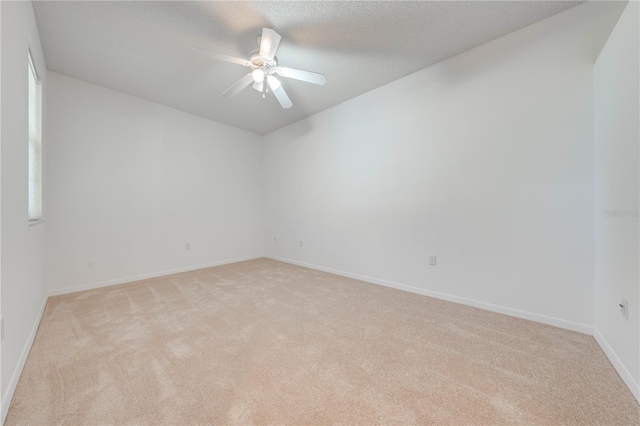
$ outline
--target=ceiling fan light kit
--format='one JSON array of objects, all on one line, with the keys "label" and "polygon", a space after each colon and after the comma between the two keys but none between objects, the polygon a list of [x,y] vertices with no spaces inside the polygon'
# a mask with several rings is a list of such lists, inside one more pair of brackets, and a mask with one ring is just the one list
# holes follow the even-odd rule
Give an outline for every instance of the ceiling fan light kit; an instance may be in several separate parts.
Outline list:
[{"label": "ceiling fan light kit", "polygon": [[252,77],[255,83],[262,83],[265,79],[265,74],[264,70],[258,69],[257,69],[252,72]]},{"label": "ceiling fan light kit", "polygon": [[283,108],[287,109],[293,105],[280,81],[274,74],[284,77],[321,85],[326,84],[326,78],[323,74],[291,68],[278,66],[276,52],[282,37],[274,30],[267,28],[263,28],[262,33],[257,39],[260,48],[251,52],[249,60],[238,58],[196,47],[190,49],[201,55],[211,58],[241,65],[253,69],[223,93],[226,97],[234,96],[253,83],[252,87],[256,90],[262,92],[263,99],[270,89]]}]

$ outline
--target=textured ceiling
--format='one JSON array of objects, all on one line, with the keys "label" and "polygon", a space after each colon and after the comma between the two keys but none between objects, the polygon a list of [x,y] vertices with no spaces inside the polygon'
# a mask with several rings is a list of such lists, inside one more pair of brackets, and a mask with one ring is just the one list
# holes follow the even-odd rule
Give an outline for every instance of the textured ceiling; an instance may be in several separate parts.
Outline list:
[{"label": "textured ceiling", "polygon": [[[48,69],[93,83],[263,135],[433,64],[581,3],[577,1],[375,2],[242,2],[46,2],[33,2]],[[221,94],[248,71],[242,66],[201,57],[189,51],[194,46],[245,58],[256,46],[256,37],[263,27],[273,28],[283,36],[277,55],[281,65],[324,73],[328,81],[324,87],[282,78],[283,84],[295,106],[288,110],[282,109],[272,95],[263,100],[260,93],[248,88],[234,98],[225,98]]]}]

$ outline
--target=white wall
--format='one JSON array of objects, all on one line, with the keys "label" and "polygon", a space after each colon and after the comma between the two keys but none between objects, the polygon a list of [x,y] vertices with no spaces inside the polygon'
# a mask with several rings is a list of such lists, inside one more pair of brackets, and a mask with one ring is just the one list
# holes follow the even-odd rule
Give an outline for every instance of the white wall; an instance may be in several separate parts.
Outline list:
[{"label": "white wall", "polygon": [[[27,211],[28,139],[28,50],[30,49],[38,72],[43,84],[43,97],[46,101],[47,75],[31,2],[3,2],[1,4],[1,52],[2,56],[1,85],[2,120],[1,141],[1,195],[0,199],[2,210],[0,226],[2,236],[1,245],[1,271],[2,313],[5,323],[5,336],[2,342],[1,376],[2,416],[3,422],[21,369],[28,353],[46,296],[46,288],[43,277],[44,263],[44,223],[29,227]],[[43,144],[45,159],[48,151],[46,137]],[[46,128],[47,123],[45,114],[42,125]],[[45,220],[48,206],[44,205]]]},{"label": "white wall", "polygon": [[[48,183],[46,195],[47,209],[46,265],[48,287],[54,293],[85,286],[128,281],[137,277],[153,275],[262,254],[262,214],[259,195],[261,150],[260,136],[49,71],[49,126],[47,134],[49,152],[45,178]],[[191,250],[185,251],[186,242],[191,243]]]},{"label": "white wall", "polygon": [[[630,1],[596,63],[594,72],[595,136],[595,192],[596,196],[595,235],[596,262],[595,275],[595,326],[600,344],[613,354],[614,365],[640,400],[640,318],[639,314],[640,304],[639,286],[640,278],[639,222],[637,212],[640,207],[639,196],[639,145],[640,135],[639,118],[640,114],[639,81],[640,72],[639,57],[639,4]],[[618,305],[624,298],[629,302],[629,318],[625,319],[621,314]],[[606,210],[617,211],[621,216],[606,216]]]},{"label": "white wall", "polygon": [[[589,331],[594,321],[594,267],[597,271],[596,324],[604,342],[637,381],[638,342],[631,337],[638,322],[630,261],[618,272],[615,257],[634,244],[622,241],[622,227],[638,222],[605,220],[600,215],[603,208],[638,208],[637,165],[635,194],[626,180],[618,194],[622,173],[617,161],[631,162],[634,147],[624,138],[612,147],[610,134],[632,138],[631,120],[608,115],[604,102],[625,107],[630,102],[615,85],[626,88],[628,76],[611,80],[612,67],[633,48],[625,38],[634,29],[623,19],[597,64],[595,96],[593,63],[599,50],[597,36],[619,11],[604,4],[588,3],[419,72],[271,134],[265,138],[55,73],[45,74],[49,120],[45,120],[45,224],[26,227],[26,68],[20,56],[30,40],[39,71],[45,69],[30,3],[2,2],[2,106],[1,197],[2,313],[6,321],[6,336],[2,344],[2,389],[4,417],[15,371],[19,371],[45,295],[43,268],[52,293],[117,282],[262,254],[320,267],[582,331]],[[623,323],[611,304],[623,294],[632,303],[630,321]],[[427,267],[428,254],[438,254],[438,266]],[[594,197],[593,180],[604,182]],[[593,125],[598,158],[594,159]],[[594,246],[594,202],[597,241]]]},{"label": "white wall", "polygon": [[[418,72],[266,136],[265,155],[265,251],[267,255],[335,271],[483,307],[589,333],[593,322],[594,275],[593,184],[593,65],[599,44],[593,34],[609,34],[600,27],[622,9],[587,3]],[[429,254],[438,255],[438,266],[427,266]]]}]

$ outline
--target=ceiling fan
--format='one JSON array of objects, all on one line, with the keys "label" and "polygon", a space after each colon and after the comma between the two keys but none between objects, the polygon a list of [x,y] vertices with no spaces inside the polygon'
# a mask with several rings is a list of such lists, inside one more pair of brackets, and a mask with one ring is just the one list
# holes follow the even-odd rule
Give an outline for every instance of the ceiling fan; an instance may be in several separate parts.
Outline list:
[{"label": "ceiling fan", "polygon": [[207,57],[250,67],[252,70],[222,94],[228,97],[236,95],[252,83],[255,90],[262,92],[264,98],[269,89],[271,90],[283,108],[290,108],[293,104],[275,74],[285,77],[320,85],[326,84],[326,78],[323,74],[285,67],[279,66],[275,54],[282,37],[273,29],[263,28],[262,33],[258,38],[259,49],[252,51],[248,60],[219,53],[196,47],[191,48],[194,52]]}]

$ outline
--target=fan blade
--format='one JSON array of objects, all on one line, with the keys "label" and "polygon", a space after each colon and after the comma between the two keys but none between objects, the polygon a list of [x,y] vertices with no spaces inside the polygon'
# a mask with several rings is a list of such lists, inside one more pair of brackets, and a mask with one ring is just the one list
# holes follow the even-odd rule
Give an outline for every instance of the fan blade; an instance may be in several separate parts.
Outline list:
[{"label": "fan blade", "polygon": [[264,84],[263,82],[257,83],[259,82],[254,82],[252,87],[256,90],[260,92],[262,92],[264,88]]},{"label": "fan blade", "polygon": [[277,73],[283,77],[295,79],[319,85],[323,85],[326,83],[326,79],[325,75],[318,73],[285,67],[277,67]]},{"label": "fan blade", "polygon": [[219,53],[200,48],[196,47],[190,48],[193,52],[203,56],[232,63],[239,64],[245,66],[250,66],[251,62],[245,59],[234,57]]},{"label": "fan blade", "polygon": [[267,28],[263,28],[261,38],[259,55],[263,58],[269,60],[273,60],[277,49],[281,39],[281,36],[275,31],[271,29]]},{"label": "fan blade", "polygon": [[241,79],[224,92],[223,95],[227,97],[235,96],[236,95],[253,82],[252,73],[249,73]]},{"label": "fan blade", "polygon": [[279,80],[273,76],[269,75],[267,79],[268,84],[271,90],[283,108],[287,109],[292,107],[292,103],[290,99],[284,90]]}]

